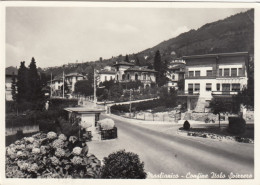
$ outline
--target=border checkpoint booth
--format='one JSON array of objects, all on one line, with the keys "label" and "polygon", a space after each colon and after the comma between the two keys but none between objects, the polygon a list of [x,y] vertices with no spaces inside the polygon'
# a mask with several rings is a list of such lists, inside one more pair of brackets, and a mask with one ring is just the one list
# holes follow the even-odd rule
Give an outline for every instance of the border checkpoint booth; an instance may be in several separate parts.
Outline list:
[{"label": "border checkpoint booth", "polygon": [[107,111],[104,109],[92,107],[71,107],[63,109],[68,112],[68,118],[69,120],[74,116],[78,118],[80,118],[80,127],[86,129],[86,131],[91,131],[92,136],[93,136],[92,140],[99,140],[100,136],[99,131],[97,127],[97,122],[99,121],[100,115],[101,113]]}]

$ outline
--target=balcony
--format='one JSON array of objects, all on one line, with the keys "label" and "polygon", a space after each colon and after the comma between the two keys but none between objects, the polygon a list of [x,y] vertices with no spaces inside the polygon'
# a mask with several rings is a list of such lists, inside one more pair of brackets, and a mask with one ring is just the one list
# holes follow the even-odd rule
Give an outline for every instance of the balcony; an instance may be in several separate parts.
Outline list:
[{"label": "balcony", "polygon": [[178,91],[177,95],[180,96],[199,96],[200,95],[199,91]]},{"label": "balcony", "polygon": [[223,96],[228,96],[237,95],[239,91],[212,91],[212,95],[215,96],[213,95],[218,96],[219,95],[220,96],[225,95]]}]

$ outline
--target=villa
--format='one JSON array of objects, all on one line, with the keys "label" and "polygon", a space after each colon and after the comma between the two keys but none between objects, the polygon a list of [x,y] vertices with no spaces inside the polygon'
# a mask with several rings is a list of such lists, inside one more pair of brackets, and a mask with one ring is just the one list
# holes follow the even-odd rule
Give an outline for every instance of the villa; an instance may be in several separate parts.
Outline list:
[{"label": "villa", "polygon": [[156,71],[152,69],[148,69],[148,67],[146,66],[136,66],[132,63],[124,62],[117,62],[114,66],[116,69],[116,81],[120,82],[124,82],[137,81],[137,80],[141,81],[144,85],[144,87],[152,86],[151,85],[151,84],[156,82]]}]

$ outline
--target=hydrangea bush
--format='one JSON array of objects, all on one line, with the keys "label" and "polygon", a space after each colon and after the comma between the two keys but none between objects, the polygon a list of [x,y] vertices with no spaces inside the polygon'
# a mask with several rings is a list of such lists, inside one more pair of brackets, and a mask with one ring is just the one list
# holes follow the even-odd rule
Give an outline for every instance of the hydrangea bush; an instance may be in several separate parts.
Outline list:
[{"label": "hydrangea bush", "polygon": [[58,135],[54,132],[50,132],[46,134],[42,133],[36,134],[31,137],[26,137],[6,147],[6,177],[9,178],[100,178],[101,162],[93,155],[88,153],[88,148],[85,142],[79,141],[76,136],[72,136],[68,138],[63,134]]}]

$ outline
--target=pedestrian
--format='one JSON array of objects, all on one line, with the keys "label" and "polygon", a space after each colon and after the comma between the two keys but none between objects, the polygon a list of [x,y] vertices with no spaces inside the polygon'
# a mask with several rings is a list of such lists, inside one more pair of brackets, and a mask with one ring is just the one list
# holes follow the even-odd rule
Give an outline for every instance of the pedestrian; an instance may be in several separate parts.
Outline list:
[{"label": "pedestrian", "polygon": [[45,104],[45,110],[48,111],[49,107],[49,102],[48,100]]}]

